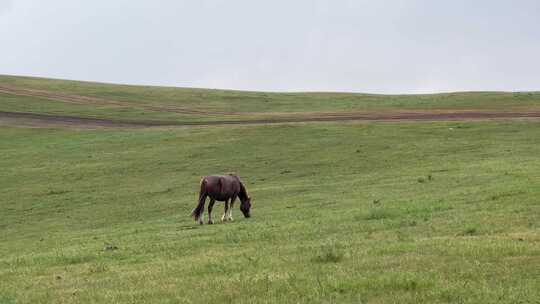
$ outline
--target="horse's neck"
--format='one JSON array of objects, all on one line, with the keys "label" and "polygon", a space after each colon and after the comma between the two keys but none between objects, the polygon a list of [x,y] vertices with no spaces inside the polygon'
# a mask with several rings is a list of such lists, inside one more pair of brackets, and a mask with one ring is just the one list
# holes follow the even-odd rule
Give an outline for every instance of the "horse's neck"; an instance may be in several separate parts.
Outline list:
[{"label": "horse's neck", "polygon": [[246,189],[242,183],[240,181],[240,191],[238,197],[239,197],[241,201],[245,201],[248,197]]}]

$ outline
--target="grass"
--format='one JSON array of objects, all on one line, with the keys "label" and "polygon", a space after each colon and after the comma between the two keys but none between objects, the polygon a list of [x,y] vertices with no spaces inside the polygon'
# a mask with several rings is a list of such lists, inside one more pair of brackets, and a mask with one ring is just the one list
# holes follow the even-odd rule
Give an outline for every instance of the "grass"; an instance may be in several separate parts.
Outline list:
[{"label": "grass", "polygon": [[[536,121],[494,121],[490,122],[432,123],[314,124],[176,129],[86,130],[0,127],[0,211],[0,303],[284,303],[533,303],[540,298],[540,158],[540,124]],[[200,176],[235,171],[244,179],[253,198],[253,218],[243,219],[236,205],[234,223],[197,226],[188,215],[195,205]],[[213,209],[217,220],[223,211],[220,204]]]},{"label": "grass", "polygon": [[[0,111],[26,112],[130,120],[155,120],[200,121],[250,119],[263,119],[273,115],[294,112],[325,112],[412,110],[496,110],[500,111],[513,110],[540,110],[540,92],[470,92],[416,95],[388,95],[337,93],[286,93],[252,92],[181,88],[119,85],[25,77],[5,76],[0,75],[0,86],[30,89],[100,98],[110,101],[121,102],[87,103],[78,104],[35,97],[24,97],[0,92]],[[198,114],[178,113],[185,109],[205,112]],[[226,115],[222,112],[234,112],[238,115]]]}]

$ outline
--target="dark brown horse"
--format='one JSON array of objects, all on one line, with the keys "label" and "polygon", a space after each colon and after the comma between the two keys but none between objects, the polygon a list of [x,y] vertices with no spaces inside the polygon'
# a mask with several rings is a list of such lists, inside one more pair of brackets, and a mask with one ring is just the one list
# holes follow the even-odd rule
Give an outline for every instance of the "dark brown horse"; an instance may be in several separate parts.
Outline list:
[{"label": "dark brown horse", "polygon": [[251,199],[249,196],[245,187],[238,176],[230,174],[231,175],[217,176],[207,176],[202,178],[200,184],[199,202],[196,208],[192,211],[191,216],[202,225],[203,223],[203,215],[205,202],[207,197],[210,197],[210,201],[208,207],[208,224],[214,224],[211,215],[215,201],[221,201],[225,202],[224,213],[222,217],[222,221],[233,221],[232,214],[232,209],[237,196],[241,202],[240,209],[246,218],[250,218]]}]

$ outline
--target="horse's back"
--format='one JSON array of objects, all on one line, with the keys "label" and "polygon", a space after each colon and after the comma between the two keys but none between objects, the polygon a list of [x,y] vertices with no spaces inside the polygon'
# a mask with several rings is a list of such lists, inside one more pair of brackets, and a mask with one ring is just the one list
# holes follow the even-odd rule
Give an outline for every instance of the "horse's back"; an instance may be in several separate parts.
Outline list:
[{"label": "horse's back", "polygon": [[237,196],[240,190],[240,182],[239,178],[235,175],[214,175],[210,176],[207,176],[202,179],[202,183],[204,181],[206,193],[211,197],[217,200],[225,200]]}]

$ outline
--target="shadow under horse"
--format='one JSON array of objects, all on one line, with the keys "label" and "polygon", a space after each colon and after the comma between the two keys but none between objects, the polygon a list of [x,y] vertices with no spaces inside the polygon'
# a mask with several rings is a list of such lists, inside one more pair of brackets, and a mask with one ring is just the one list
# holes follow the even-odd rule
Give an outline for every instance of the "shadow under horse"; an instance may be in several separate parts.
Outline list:
[{"label": "shadow under horse", "polygon": [[223,222],[228,221],[233,221],[232,211],[236,198],[240,198],[240,210],[246,218],[250,217],[251,200],[245,187],[238,176],[231,174],[230,175],[212,176],[207,176],[202,178],[200,184],[200,191],[198,204],[191,214],[192,218],[197,221],[202,225],[203,223],[203,215],[206,198],[209,197],[210,201],[208,207],[208,224],[214,224],[211,215],[215,201],[220,201],[225,202],[224,213],[221,219]]}]

